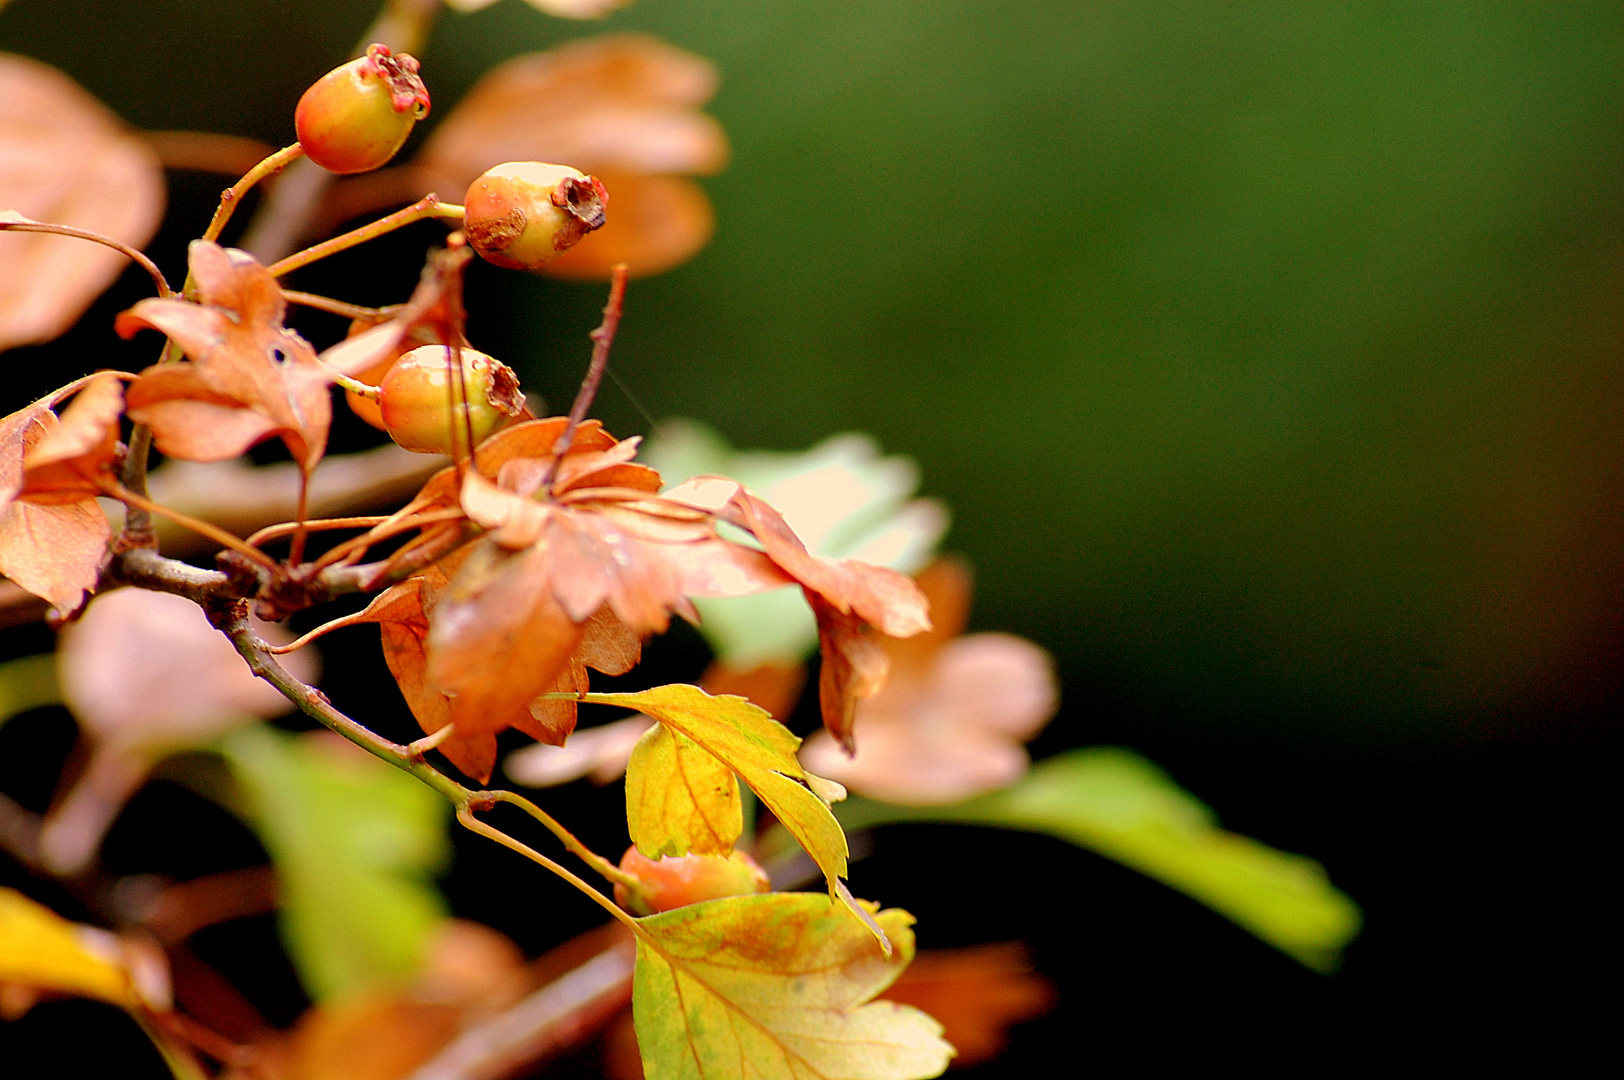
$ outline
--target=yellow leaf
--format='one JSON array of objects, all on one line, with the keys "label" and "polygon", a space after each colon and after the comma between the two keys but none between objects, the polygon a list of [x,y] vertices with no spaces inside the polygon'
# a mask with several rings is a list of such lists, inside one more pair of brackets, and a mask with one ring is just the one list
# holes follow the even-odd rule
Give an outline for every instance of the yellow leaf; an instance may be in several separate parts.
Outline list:
[{"label": "yellow leaf", "polygon": [[124,961],[117,938],[104,931],[70,922],[13,889],[0,889],[0,981],[98,999],[127,1009],[136,1007],[141,1002]]},{"label": "yellow leaf", "polygon": [[626,777],[627,818],[631,837],[639,851],[650,858],[694,853],[725,855],[730,853],[744,826],[737,780],[731,768],[688,737],[657,723],[642,736],[631,754]]},{"label": "yellow leaf", "polygon": [[795,756],[801,740],[764,710],[743,698],[729,695],[712,696],[692,685],[672,684],[636,693],[587,695],[583,700],[628,708],[644,713],[713,755],[746,782],[824,872],[831,896],[842,900],[865,924],[887,950],[885,935],[839,879],[847,873],[848,848],[845,835],[826,803],[808,787],[807,775]]},{"label": "yellow leaf", "polygon": [[892,983],[913,957],[912,916],[895,908],[879,913],[877,921],[896,948],[887,956],[877,949],[873,940],[819,894],[778,893],[728,898],[701,903],[641,919],[634,984],[634,1017],[645,1073],[649,1080],[821,1080],[913,1080],[940,1075],[953,1054],[935,1020],[912,1007],[870,1000]]}]

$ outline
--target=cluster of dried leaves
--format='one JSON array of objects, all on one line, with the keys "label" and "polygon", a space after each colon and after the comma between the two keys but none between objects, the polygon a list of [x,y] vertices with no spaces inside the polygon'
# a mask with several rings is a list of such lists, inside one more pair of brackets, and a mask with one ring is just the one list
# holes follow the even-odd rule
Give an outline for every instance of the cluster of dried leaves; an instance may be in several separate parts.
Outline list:
[{"label": "cluster of dried leaves", "polygon": [[[507,794],[469,790],[428,763],[431,750],[483,785],[495,769],[497,736],[511,728],[562,747],[583,701],[630,707],[655,722],[630,756],[627,821],[634,844],[651,855],[722,855],[748,840],[741,812],[741,779],[820,866],[835,904],[815,894],[775,893],[727,898],[639,919],[616,913],[635,941],[598,950],[604,1023],[632,1000],[642,1067],[655,1076],[708,1075],[732,1061],[770,1076],[914,1077],[939,1073],[952,1054],[938,1023],[913,1007],[875,1000],[913,959],[912,916],[855,899],[845,886],[848,845],[828,805],[845,792],[802,767],[797,737],[747,699],[673,685],[631,694],[591,694],[588,671],[624,675],[675,615],[698,621],[694,601],[797,587],[814,614],[823,657],[818,696],[829,740],[851,753],[859,703],[882,692],[898,641],[930,630],[927,597],[907,576],[875,564],[813,554],[772,506],[734,480],[701,476],[664,491],[659,472],[636,460],[639,439],[618,440],[585,415],[587,392],[569,417],[522,418],[427,478],[401,508],[383,518],[310,519],[310,491],[332,427],[334,384],[374,384],[396,357],[421,342],[467,347],[461,292],[466,252],[454,236],[407,304],[357,320],[354,336],[322,353],[285,325],[289,295],[255,256],[202,238],[191,245],[185,290],[174,292],[150,264],[160,292],[117,316],[118,335],[156,331],[167,340],[158,362],[142,371],[89,374],[0,420],[0,573],[68,621],[60,664],[89,764],[41,824],[30,858],[58,876],[84,873],[113,817],[159,759],[295,705],[451,798],[467,826],[529,851],[473,817]],[[614,223],[554,265],[562,276],[603,277],[622,264],[593,363],[601,375],[627,272],[654,273],[688,258],[710,236],[710,204],[687,176],[717,171],[728,157],[722,129],[698,110],[716,90],[710,64],[651,39],[623,34],[514,60],[488,74],[403,168],[332,188],[327,209],[336,221],[425,184],[456,191],[495,161],[561,159],[600,174],[612,193]],[[151,234],[163,205],[159,160],[144,141],[66,79],[34,62],[0,56],[0,348],[45,340],[66,330]],[[371,1075],[400,1075],[374,1049],[389,1034],[400,1070],[457,1050],[457,1037],[539,989],[507,952],[471,980],[429,963],[416,989],[330,1009],[243,1057],[173,1009],[165,967],[147,946],[74,927],[12,892],[0,893],[0,986],[15,1009],[41,991],[86,994],[130,1010],[172,1050],[184,1043],[261,1075],[328,1075],[360,1031],[369,1033]],[[283,442],[299,475],[293,517],[243,538],[146,493],[148,442],[176,464],[226,464],[269,438]],[[340,714],[313,687],[304,644],[334,628],[377,623],[387,663],[427,739],[399,747]],[[287,645],[247,610],[275,619],[354,592],[378,594],[366,608]],[[162,556],[151,515],[167,518],[227,548],[211,572]],[[575,16],[602,14],[616,0],[533,0],[545,10]],[[334,529],[352,534],[306,560],[309,537]],[[574,851],[612,880],[617,870],[564,835]]]}]

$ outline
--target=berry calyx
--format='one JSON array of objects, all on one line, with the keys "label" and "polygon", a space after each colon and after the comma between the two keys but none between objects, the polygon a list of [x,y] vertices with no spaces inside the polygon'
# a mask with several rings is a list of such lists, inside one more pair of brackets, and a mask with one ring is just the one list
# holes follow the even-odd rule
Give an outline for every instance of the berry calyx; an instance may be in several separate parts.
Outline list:
[{"label": "berry calyx", "polygon": [[637,878],[643,887],[635,893],[619,883],[615,887],[615,899],[622,909],[636,916],[648,915],[707,900],[770,891],[770,884],[766,874],[756,862],[742,851],[736,850],[727,856],[690,854],[682,856],[665,856],[657,860],[646,858],[634,845],[627,850],[620,863],[621,870]]},{"label": "berry calyx", "polygon": [[465,347],[461,349],[462,387],[467,399],[461,408],[453,408],[453,396],[457,391],[449,346],[427,345],[414,349],[393,363],[379,384],[378,406],[384,428],[400,447],[418,452],[454,455],[468,451],[467,432],[471,426],[474,446],[523,412],[524,401],[516,375],[509,367],[483,353]]},{"label": "berry calyx", "polygon": [[324,168],[339,175],[366,172],[385,165],[400,149],[417,121],[427,115],[431,100],[419,74],[419,62],[407,54],[394,55],[386,45],[372,44],[363,57],[334,69],[307,89],[296,107],[295,120],[297,135],[307,157]]},{"label": "berry calyx", "polygon": [[509,162],[490,169],[472,183],[465,198],[464,230],[472,247],[488,262],[511,269],[535,270],[604,224],[608,195],[600,180],[567,166],[530,162]]}]

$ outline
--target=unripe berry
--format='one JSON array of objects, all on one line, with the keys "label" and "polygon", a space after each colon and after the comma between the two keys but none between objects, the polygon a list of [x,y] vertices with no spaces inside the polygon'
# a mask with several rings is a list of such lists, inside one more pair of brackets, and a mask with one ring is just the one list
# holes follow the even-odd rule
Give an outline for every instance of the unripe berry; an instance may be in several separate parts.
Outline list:
[{"label": "unripe berry", "polygon": [[472,247],[489,262],[511,269],[535,270],[604,224],[608,195],[601,182],[570,167],[532,162],[511,162],[494,167],[475,180],[466,194],[464,230]]},{"label": "unripe berry", "polygon": [[770,884],[766,874],[756,862],[742,851],[736,850],[727,856],[705,855],[665,856],[656,861],[643,856],[633,844],[620,861],[620,869],[637,878],[644,886],[638,895],[618,883],[615,888],[616,903],[633,915],[648,915],[707,900],[770,891]]},{"label": "unripe berry", "polygon": [[334,69],[307,89],[297,105],[295,117],[297,135],[307,157],[324,168],[339,175],[365,172],[384,166],[402,146],[417,121],[427,114],[430,102],[426,88],[418,75],[419,61],[405,53],[395,57],[384,44],[369,45],[365,56]]},{"label": "unripe berry", "polygon": [[485,354],[465,347],[460,350],[466,409],[452,410],[452,395],[455,389],[449,346],[429,345],[414,349],[395,362],[379,385],[379,408],[384,427],[399,446],[412,451],[453,455],[466,449],[465,423],[471,426],[475,446],[522,412],[525,403],[513,370]]}]

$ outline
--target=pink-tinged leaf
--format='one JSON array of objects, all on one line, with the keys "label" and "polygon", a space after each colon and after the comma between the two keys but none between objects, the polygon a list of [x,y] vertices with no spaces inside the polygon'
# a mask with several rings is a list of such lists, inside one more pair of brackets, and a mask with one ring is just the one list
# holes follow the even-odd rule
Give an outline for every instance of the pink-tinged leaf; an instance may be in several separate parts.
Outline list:
[{"label": "pink-tinged leaf", "polygon": [[938,630],[906,640],[879,636],[866,641],[892,669],[883,690],[855,703],[855,718],[862,728],[853,757],[836,748],[833,731],[810,738],[800,753],[804,764],[874,798],[907,805],[950,804],[1015,783],[1026,771],[1030,762],[1024,746],[1056,711],[1058,691],[1049,656],[1033,642],[1007,634],[952,635],[964,627],[969,601],[969,575],[964,565],[944,558],[926,568],[918,579],[942,625]]},{"label": "pink-tinged leaf", "polygon": [[50,406],[67,392],[84,384],[82,380],[0,420],[0,572],[25,590],[43,598],[63,613],[74,611],[82,604],[86,593],[95,587],[111,536],[111,527],[96,501],[88,496],[65,502],[36,502],[24,495],[26,455],[44,443],[61,425]]},{"label": "pink-tinged leaf", "polygon": [[[103,105],[58,70],[22,57],[0,54],[0,208],[29,218],[99,233],[138,248],[150,239],[160,220],[165,200],[162,169],[150,148]],[[51,340],[68,329],[129,264],[123,256],[103,245],[57,235],[0,232],[0,349]]]}]

